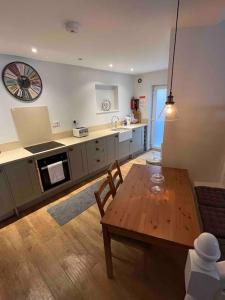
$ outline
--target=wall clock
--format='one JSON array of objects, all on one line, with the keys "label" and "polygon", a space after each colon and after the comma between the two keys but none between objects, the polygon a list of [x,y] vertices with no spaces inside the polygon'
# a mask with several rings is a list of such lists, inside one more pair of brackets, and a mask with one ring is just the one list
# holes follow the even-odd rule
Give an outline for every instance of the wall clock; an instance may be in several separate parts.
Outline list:
[{"label": "wall clock", "polygon": [[40,77],[36,70],[28,64],[21,62],[12,62],[5,66],[2,73],[2,79],[5,86],[9,93],[19,100],[26,102],[34,101],[39,97],[42,91],[42,82]]}]

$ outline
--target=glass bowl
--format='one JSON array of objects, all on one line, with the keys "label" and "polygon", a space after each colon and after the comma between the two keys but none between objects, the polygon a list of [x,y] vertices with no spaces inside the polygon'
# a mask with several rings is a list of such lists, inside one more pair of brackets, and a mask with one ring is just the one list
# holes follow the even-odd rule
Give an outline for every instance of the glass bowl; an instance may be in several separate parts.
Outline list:
[{"label": "glass bowl", "polygon": [[157,174],[153,174],[151,177],[151,180],[153,183],[160,184],[164,183],[165,179],[163,175],[159,173],[155,173]]}]

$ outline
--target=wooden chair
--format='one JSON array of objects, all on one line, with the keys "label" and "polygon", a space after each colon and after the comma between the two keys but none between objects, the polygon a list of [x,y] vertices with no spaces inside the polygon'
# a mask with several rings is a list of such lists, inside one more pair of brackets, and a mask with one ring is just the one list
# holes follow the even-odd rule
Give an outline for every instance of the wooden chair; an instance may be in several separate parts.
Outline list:
[{"label": "wooden chair", "polygon": [[[109,176],[107,176],[107,177],[104,181],[100,186],[98,190],[94,192],[96,200],[101,216],[102,217],[104,216],[105,212],[104,207],[106,204],[109,198],[112,197],[112,199],[115,195],[115,189],[111,180]],[[102,196],[103,193],[103,198]],[[108,192],[107,190],[108,188]]]},{"label": "wooden chair", "polygon": [[[94,192],[96,200],[100,213],[101,217],[103,217],[105,213],[105,209],[104,208],[106,204],[110,197],[114,198],[115,194],[115,188],[110,177],[108,175],[107,177],[100,186],[98,190]],[[135,241],[126,237],[116,236],[118,235],[112,234],[111,233],[111,238],[116,241],[139,249],[145,250],[146,248],[146,244],[141,242]],[[150,247],[148,246],[147,246],[148,249]]]},{"label": "wooden chair", "polygon": [[116,160],[109,168],[107,172],[110,179],[113,184],[115,190],[115,194],[120,185],[121,184],[123,183],[123,179],[121,171],[119,164],[120,163]]}]

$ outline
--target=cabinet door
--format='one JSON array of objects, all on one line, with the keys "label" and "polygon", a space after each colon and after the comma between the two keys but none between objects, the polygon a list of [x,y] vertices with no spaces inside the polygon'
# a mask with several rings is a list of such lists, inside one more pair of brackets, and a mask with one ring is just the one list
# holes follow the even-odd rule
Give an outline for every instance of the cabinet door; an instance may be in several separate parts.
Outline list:
[{"label": "cabinet door", "polygon": [[5,170],[9,183],[13,196],[16,206],[21,206],[26,203],[32,200],[36,197],[41,194],[41,189],[37,171],[34,160],[32,159],[27,159],[23,160],[17,161],[5,166]]},{"label": "cabinet door", "polygon": [[11,214],[13,214],[14,207],[12,198],[10,188],[8,184],[7,179],[6,177],[3,169],[0,169],[0,219],[2,219],[6,216],[8,216]]},{"label": "cabinet door", "polygon": [[71,173],[72,180],[77,180],[87,175],[88,173],[87,162],[86,145],[84,144],[77,144],[79,145],[75,145],[69,148],[69,157]]},{"label": "cabinet door", "polygon": [[110,136],[109,135],[106,139],[106,146],[107,160],[107,164],[111,164],[113,162],[117,159],[118,145],[118,134]]},{"label": "cabinet door", "polygon": [[133,131],[132,134],[133,138],[132,136],[132,143],[131,152],[133,153],[140,152],[144,150],[144,129],[142,126],[141,128],[137,128],[132,130]]},{"label": "cabinet door", "polygon": [[87,149],[87,153],[88,169],[89,173],[96,172],[96,171],[101,169],[107,165],[106,148],[106,138],[100,138],[102,139],[98,139],[88,142],[86,145]]},{"label": "cabinet door", "polygon": [[127,141],[119,142],[118,149],[118,159],[120,159],[120,160],[125,158],[129,156],[130,154],[130,147],[131,141],[129,140],[125,140]]}]

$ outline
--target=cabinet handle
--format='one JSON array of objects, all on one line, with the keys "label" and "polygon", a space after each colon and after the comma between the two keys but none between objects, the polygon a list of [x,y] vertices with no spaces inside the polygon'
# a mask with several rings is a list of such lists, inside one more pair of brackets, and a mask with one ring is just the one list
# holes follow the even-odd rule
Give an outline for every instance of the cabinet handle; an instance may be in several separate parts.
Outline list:
[{"label": "cabinet handle", "polygon": [[118,138],[118,134],[114,136],[116,137],[114,138]]},{"label": "cabinet handle", "polygon": [[33,162],[32,158],[31,160],[30,158],[28,161],[29,164],[32,164]]},{"label": "cabinet handle", "polygon": [[130,144],[131,143],[134,141],[130,140]]},{"label": "cabinet handle", "polygon": [[135,132],[135,129],[133,129],[133,132]]},{"label": "cabinet handle", "polygon": [[97,140],[94,142],[97,144],[100,142]]},{"label": "cabinet handle", "polygon": [[99,151],[99,148],[96,148],[96,151]]},{"label": "cabinet handle", "polygon": [[99,158],[98,160],[97,158],[97,162],[100,162]]},{"label": "cabinet handle", "polygon": [[69,149],[69,151],[73,152],[71,151],[75,150],[71,147]]},{"label": "cabinet handle", "polygon": [[4,170],[0,169],[0,173],[4,172],[2,171]]}]

